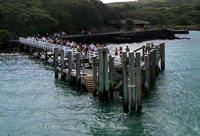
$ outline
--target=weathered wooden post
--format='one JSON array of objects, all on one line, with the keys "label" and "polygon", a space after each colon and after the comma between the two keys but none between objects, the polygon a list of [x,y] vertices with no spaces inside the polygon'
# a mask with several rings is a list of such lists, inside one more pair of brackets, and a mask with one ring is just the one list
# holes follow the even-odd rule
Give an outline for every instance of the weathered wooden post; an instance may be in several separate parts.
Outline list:
[{"label": "weathered wooden post", "polygon": [[110,88],[110,96],[112,99],[113,95],[113,85],[114,81],[113,80],[113,75],[114,61],[114,56],[113,58],[110,54],[109,59],[109,82],[110,86],[109,84]]},{"label": "weathered wooden post", "polygon": [[104,87],[105,95],[106,100],[110,100],[110,94],[109,87],[110,89],[109,84],[108,69],[108,50],[105,48],[103,48],[103,64],[104,62],[103,66],[104,80],[103,79],[104,83]]},{"label": "weathered wooden post", "polygon": [[145,52],[145,46],[143,44],[142,53],[142,59],[144,62]]},{"label": "weathered wooden post", "polygon": [[71,75],[72,69],[72,53],[73,52],[69,51],[67,56],[68,58],[68,80],[71,84],[72,81],[72,77]]},{"label": "weathered wooden post", "polygon": [[122,49],[123,51],[122,47],[118,47],[120,48],[120,58],[122,55]]},{"label": "weathered wooden post", "polygon": [[93,80],[93,85],[94,95],[98,94],[97,93],[97,57],[96,56],[92,58],[92,70],[93,78],[92,76]]},{"label": "weathered wooden post", "polygon": [[129,106],[130,112],[135,112],[136,106],[136,100],[135,85],[135,63],[134,52],[130,52],[132,53],[129,53]]},{"label": "weathered wooden post", "polygon": [[153,70],[152,74],[153,80],[153,85],[155,83],[156,73],[156,51],[154,47],[152,50],[153,51],[153,55],[152,66],[152,72]]},{"label": "weathered wooden post", "polygon": [[66,73],[64,73],[65,64],[64,57],[64,50],[62,49],[60,50],[61,56],[61,80],[64,81],[66,77]]},{"label": "weathered wooden post", "polygon": [[39,60],[40,56],[40,49],[41,48],[37,47],[37,57]]},{"label": "weathered wooden post", "polygon": [[165,43],[161,43],[160,48],[161,64],[161,70],[164,71],[165,67]]},{"label": "weathered wooden post", "polygon": [[136,95],[137,103],[136,101],[137,108],[136,108],[139,113],[142,109],[142,95],[141,80],[141,56],[140,52],[136,52]]},{"label": "weathered wooden post", "polygon": [[160,55],[159,50],[159,45],[157,45],[155,46],[156,52],[156,76],[158,76],[160,70],[159,67],[159,60],[160,56],[159,53]]},{"label": "weathered wooden post", "polygon": [[77,53],[76,56],[76,83],[78,87],[80,84],[80,53]]},{"label": "weathered wooden post", "polygon": [[146,54],[145,57],[145,91],[147,94],[150,90],[150,84],[151,80],[150,73],[150,58],[149,54]]},{"label": "weathered wooden post", "polygon": [[104,87],[104,80],[103,65],[103,55],[102,48],[99,48],[98,51],[99,59],[98,64],[99,62],[98,70],[99,74],[98,75],[99,78],[98,83],[98,93],[101,97],[103,95]]},{"label": "weathered wooden post", "polygon": [[128,96],[128,83],[127,68],[127,53],[126,52],[122,52],[122,74],[123,88],[123,108],[124,112],[128,112],[128,106],[129,108],[128,104],[129,106],[128,101],[129,97]]},{"label": "weathered wooden post", "polygon": [[[47,50],[47,47],[45,47],[45,62],[47,63],[48,62],[48,50]],[[47,45],[46,45],[47,46]]]},{"label": "weathered wooden post", "polygon": [[57,66],[58,68],[58,48],[56,46],[54,49],[54,60],[55,74],[55,78],[58,79],[58,71]]},{"label": "weathered wooden post", "polygon": [[151,48],[150,53],[150,66],[151,80],[151,89],[153,86],[155,73],[154,75],[154,65],[153,67],[154,61],[154,52]]}]

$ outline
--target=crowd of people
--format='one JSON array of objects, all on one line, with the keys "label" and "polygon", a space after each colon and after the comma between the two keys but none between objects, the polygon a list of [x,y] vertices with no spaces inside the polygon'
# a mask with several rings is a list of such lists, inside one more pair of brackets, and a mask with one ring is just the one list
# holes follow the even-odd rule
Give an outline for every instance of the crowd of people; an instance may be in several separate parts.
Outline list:
[{"label": "crowd of people", "polygon": [[[86,54],[90,51],[94,52],[98,52],[98,48],[100,47],[105,48],[109,51],[107,52],[114,52],[114,55],[117,56],[121,53],[120,49],[116,48],[115,50],[111,50],[111,49],[110,45],[106,44],[101,44],[103,45],[97,44],[95,44],[93,43],[89,45],[88,44],[84,44],[73,42],[73,41],[71,42],[67,40],[63,40],[61,37],[61,34],[57,33],[56,32],[53,36],[49,36],[47,33],[46,36],[40,36],[38,35],[31,38],[33,38],[37,41],[47,42],[48,43],[55,44],[68,47],[72,48],[76,48],[78,52],[81,52],[82,54]],[[128,46],[126,46],[126,52],[129,52],[130,50]]]}]

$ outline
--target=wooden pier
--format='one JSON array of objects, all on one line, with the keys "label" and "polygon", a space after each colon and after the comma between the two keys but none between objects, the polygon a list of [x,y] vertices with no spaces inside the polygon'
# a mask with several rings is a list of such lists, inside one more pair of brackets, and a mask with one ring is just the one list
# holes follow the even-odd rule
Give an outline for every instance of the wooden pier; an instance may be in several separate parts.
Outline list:
[{"label": "wooden pier", "polygon": [[112,53],[108,53],[108,50],[104,48],[99,48],[97,53],[93,52],[89,52],[84,56],[79,52],[75,49],[59,45],[51,44],[31,39],[19,38],[19,42],[22,49],[30,54],[38,58],[44,58],[45,62],[52,62],[53,66],[54,66],[55,76],[56,79],[67,80],[72,85],[76,85],[80,89],[84,88],[89,92],[99,96],[100,99],[107,101],[111,100],[115,91],[120,91],[123,96],[123,106],[124,112],[128,112],[132,113],[137,112],[141,112],[142,108],[142,100],[143,96],[148,94],[154,86],[156,77],[159,73],[165,69],[165,42],[155,46],[152,42],[134,51],[129,53],[125,52],[121,52],[120,58],[116,58]]}]

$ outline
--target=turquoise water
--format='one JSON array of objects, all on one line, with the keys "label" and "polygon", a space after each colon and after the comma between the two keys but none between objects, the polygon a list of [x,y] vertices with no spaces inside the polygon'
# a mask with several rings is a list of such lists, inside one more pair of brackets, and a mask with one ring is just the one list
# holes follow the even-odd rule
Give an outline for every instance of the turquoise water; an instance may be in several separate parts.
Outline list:
[{"label": "turquoise water", "polygon": [[144,98],[142,114],[129,116],[123,113],[122,104],[122,99],[114,99],[111,103],[102,102],[88,93],[77,90],[73,87],[70,87],[67,82],[63,82],[54,79],[54,73],[51,67],[44,65],[41,61],[30,59],[28,56],[20,54],[13,55],[9,54],[0,54],[0,136],[59,136],[92,135],[98,136],[103,135],[122,135],[127,136],[131,135],[140,136],[181,136],[185,135],[190,136],[196,136],[200,135],[200,37],[200,32],[192,31],[189,35],[184,35],[193,39],[190,40],[180,40],[166,41],[166,68],[165,72],[161,73],[157,79],[156,84],[149,97]]}]

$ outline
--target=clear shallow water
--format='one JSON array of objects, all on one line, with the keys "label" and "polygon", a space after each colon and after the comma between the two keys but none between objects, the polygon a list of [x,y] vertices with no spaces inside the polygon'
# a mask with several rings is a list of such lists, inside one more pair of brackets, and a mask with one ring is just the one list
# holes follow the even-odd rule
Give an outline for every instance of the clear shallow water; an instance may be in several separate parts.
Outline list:
[{"label": "clear shallow water", "polygon": [[[149,97],[143,99],[143,112],[139,115],[128,116],[123,114],[122,101],[118,99],[114,99],[111,103],[105,103],[100,101],[96,98],[87,93],[76,90],[76,88],[70,87],[67,82],[63,82],[54,79],[54,73],[50,67],[37,60],[29,59],[28,56],[18,54],[12,55],[0,54],[0,136],[29,136],[43,136],[94,135],[123,135],[127,136],[130,135],[143,136],[147,135],[154,136],[170,136],[175,135],[180,136],[184,135],[191,136],[200,135],[200,48],[200,32],[192,31],[191,34],[185,36],[193,38],[190,40],[180,40],[166,41],[166,70],[158,77],[154,88]],[[145,43],[140,43],[139,46]]]}]

